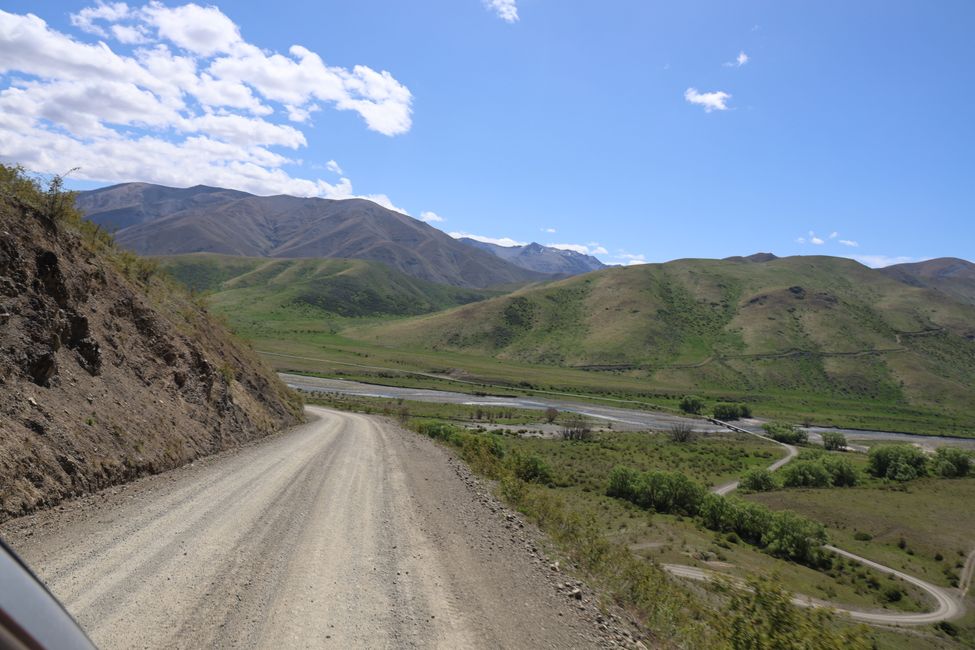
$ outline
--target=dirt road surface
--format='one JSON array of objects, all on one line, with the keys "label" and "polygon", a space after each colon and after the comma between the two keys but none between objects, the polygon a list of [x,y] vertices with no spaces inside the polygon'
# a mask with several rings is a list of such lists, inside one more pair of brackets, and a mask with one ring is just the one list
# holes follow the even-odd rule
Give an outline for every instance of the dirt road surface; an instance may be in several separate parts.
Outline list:
[{"label": "dirt road surface", "polygon": [[531,535],[471,478],[462,465],[433,443],[378,419],[310,407],[311,422],[255,445],[5,524],[0,531],[72,612],[101,648],[287,647],[292,648],[511,647],[599,647],[615,641],[597,628],[595,607],[588,592],[579,601],[555,584],[569,579],[548,566]]}]

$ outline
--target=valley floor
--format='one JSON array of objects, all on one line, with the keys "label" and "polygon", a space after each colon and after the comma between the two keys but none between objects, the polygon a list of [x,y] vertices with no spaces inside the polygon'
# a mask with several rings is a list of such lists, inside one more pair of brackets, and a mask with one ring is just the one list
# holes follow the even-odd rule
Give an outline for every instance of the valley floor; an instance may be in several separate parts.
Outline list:
[{"label": "valley floor", "polygon": [[379,419],[309,406],[310,422],[255,445],[4,524],[0,533],[32,566],[102,648],[150,647],[599,647],[624,641],[625,631],[605,626],[586,588],[579,599],[568,593],[567,577],[550,569],[531,533],[469,474],[465,466],[431,441],[403,431]]}]

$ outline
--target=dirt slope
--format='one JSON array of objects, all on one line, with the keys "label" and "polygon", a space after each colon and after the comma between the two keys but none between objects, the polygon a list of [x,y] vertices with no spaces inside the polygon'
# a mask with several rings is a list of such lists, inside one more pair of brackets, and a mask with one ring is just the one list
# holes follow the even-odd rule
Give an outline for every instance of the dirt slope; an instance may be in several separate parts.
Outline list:
[{"label": "dirt slope", "polygon": [[255,355],[148,264],[113,247],[107,238],[84,226],[69,206],[52,207],[51,200],[9,167],[0,167],[0,520],[144,474],[160,471],[267,434],[298,419],[300,412],[297,400]]},{"label": "dirt slope", "polygon": [[533,534],[495,501],[461,465],[432,442],[375,418],[309,407],[316,420],[249,448],[70,504],[63,513],[47,512],[10,522],[1,530],[103,648],[291,647],[450,648],[577,648],[636,644],[614,620],[598,612],[590,591],[583,586],[578,600],[571,592],[577,583],[551,568],[536,549]]}]

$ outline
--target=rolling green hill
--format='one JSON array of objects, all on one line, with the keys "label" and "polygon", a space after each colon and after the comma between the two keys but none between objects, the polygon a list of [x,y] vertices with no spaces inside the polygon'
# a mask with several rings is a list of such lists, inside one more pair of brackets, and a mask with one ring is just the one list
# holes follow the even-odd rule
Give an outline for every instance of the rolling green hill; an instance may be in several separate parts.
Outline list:
[{"label": "rolling green hill", "polygon": [[350,318],[418,315],[480,300],[498,294],[480,290],[435,284],[405,275],[380,263],[362,260],[326,259],[274,259],[198,253],[154,258],[172,276],[195,291],[211,293],[211,302],[218,311],[233,311],[235,324],[251,315],[260,319],[268,317],[289,318]]},{"label": "rolling green hill", "polygon": [[625,376],[645,383],[648,389],[745,395],[791,394],[793,398],[862,400],[877,404],[933,407],[947,414],[961,414],[975,399],[975,308],[937,291],[909,286],[848,259],[825,257],[796,257],[766,260],[686,260],[603,270],[431,315],[347,330],[345,334],[362,341],[396,348],[432,350],[558,367],[588,369],[601,376]]}]

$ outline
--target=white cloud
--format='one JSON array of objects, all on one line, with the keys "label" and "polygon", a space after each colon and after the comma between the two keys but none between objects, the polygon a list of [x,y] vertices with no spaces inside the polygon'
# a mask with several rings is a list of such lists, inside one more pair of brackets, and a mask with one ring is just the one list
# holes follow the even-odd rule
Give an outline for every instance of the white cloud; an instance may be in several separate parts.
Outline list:
[{"label": "white cloud", "polygon": [[150,43],[150,38],[148,32],[142,25],[133,26],[116,24],[111,26],[112,34],[116,40],[124,44],[128,44],[132,45]]},{"label": "white cloud", "polygon": [[215,6],[202,7],[192,3],[177,7],[165,7],[159,2],[152,2],[140,12],[146,23],[156,28],[160,39],[167,40],[192,53],[206,57],[218,53],[229,53],[238,44],[243,43],[238,27]]},{"label": "white cloud", "polygon": [[555,228],[548,227],[550,228],[542,228],[541,231],[550,234],[554,234],[557,232]]},{"label": "white cloud", "polygon": [[684,93],[685,100],[693,104],[702,106],[705,111],[709,113],[716,110],[723,111],[728,109],[726,102],[731,98],[731,95],[722,91],[703,93],[698,92],[695,88],[688,88]]},{"label": "white cloud", "polygon": [[109,36],[103,28],[95,24],[95,20],[103,20],[114,22],[127,17],[129,13],[128,6],[122,2],[110,3],[98,2],[96,6],[85,8],[70,16],[71,23],[83,31],[105,38]]},{"label": "white cloud", "polygon": [[496,238],[455,231],[447,234],[456,239],[467,238],[486,243],[489,243],[504,247],[523,246],[527,245],[527,242],[522,242],[506,237]]},{"label": "white cloud", "polygon": [[750,58],[744,51],[740,51],[738,55],[734,61],[727,62],[722,65],[729,67],[741,67],[749,62]]},{"label": "white cloud", "polygon": [[422,211],[419,218],[422,221],[429,223],[439,223],[447,220],[434,212],[430,211]]},{"label": "white cloud", "polygon": [[338,163],[334,160],[329,160],[326,164],[326,168],[327,170],[340,175],[344,174],[343,170]]},{"label": "white cloud", "polygon": [[506,22],[511,23],[517,22],[519,18],[516,0],[484,0],[484,4],[495,12],[500,18]]},{"label": "white cloud", "polygon": [[850,247],[859,247],[859,243],[858,242],[853,240],[842,239],[838,241],[842,245]]},{"label": "white cloud", "polygon": [[623,265],[626,266],[646,264],[647,262],[643,254],[634,254],[623,251],[619,251],[614,257],[618,260],[621,260]]},{"label": "white cloud", "polygon": [[880,268],[893,265],[915,261],[915,258],[907,256],[866,255],[855,255],[849,257],[867,266],[874,268]]},{"label": "white cloud", "polygon": [[[179,186],[205,184],[236,188],[259,194],[283,193],[332,198],[356,198],[350,179],[342,177],[337,183],[293,176],[286,168],[299,168],[303,162],[277,150],[296,151],[307,146],[306,134],[294,125],[307,123],[311,114],[325,106],[356,112],[370,129],[391,136],[411,129],[412,94],[389,73],[362,66],[344,68],[326,65],[319,55],[297,44],[286,54],[265,51],[245,41],[237,25],[216,7],[191,4],[169,7],[155,1],[138,8],[121,3],[100,3],[71,15],[74,27],[105,40],[93,44],[52,28],[37,16],[0,12],[0,158],[44,173],[79,167],[76,179],[117,182],[137,180]],[[384,194],[362,196],[402,212]],[[331,160],[326,168],[342,176],[341,168]]]},{"label": "white cloud", "polygon": [[839,235],[839,233],[835,231],[834,231],[829,235],[829,239],[836,239]]},{"label": "white cloud", "polygon": [[826,242],[821,238],[817,236],[811,229],[808,233],[808,239],[804,237],[797,238],[797,243],[804,243],[807,241],[812,244],[817,245],[822,245]]},{"label": "white cloud", "polygon": [[554,243],[546,244],[546,246],[557,249],[573,251],[585,255],[593,255],[608,254],[607,250],[597,242],[590,242],[588,245],[564,243]]}]

